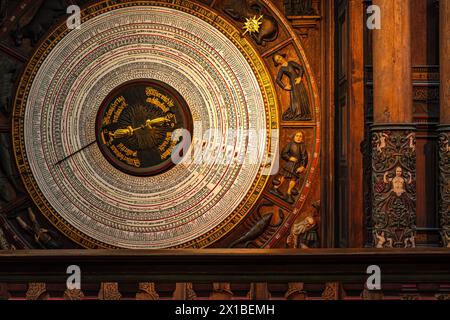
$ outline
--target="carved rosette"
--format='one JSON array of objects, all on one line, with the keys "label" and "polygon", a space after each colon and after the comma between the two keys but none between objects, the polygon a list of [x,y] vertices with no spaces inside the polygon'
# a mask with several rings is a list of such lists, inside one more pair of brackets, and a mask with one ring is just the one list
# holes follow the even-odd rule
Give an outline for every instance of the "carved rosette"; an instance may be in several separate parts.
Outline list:
[{"label": "carved rosette", "polygon": [[450,143],[449,145],[450,137],[450,126],[441,126],[439,129],[438,141],[439,163],[439,211],[441,231],[443,246],[450,248]]},{"label": "carved rosette", "polygon": [[416,141],[414,127],[401,126],[373,126],[372,131],[372,218],[374,246],[378,248],[390,247],[394,248],[415,247],[416,219]]}]

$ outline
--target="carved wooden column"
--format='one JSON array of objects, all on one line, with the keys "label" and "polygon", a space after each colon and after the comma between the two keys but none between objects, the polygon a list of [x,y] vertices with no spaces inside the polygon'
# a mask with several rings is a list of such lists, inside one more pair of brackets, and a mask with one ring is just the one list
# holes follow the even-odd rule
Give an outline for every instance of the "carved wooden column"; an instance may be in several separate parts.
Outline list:
[{"label": "carved wooden column", "polygon": [[372,211],[374,242],[374,247],[415,247],[416,201],[416,189],[415,185],[416,173],[415,126],[413,126],[411,48],[410,1],[398,0],[374,0],[372,4],[380,6],[381,12],[381,28],[373,31],[374,106],[374,124],[372,128]]},{"label": "carved wooden column", "polygon": [[450,61],[449,57],[450,47],[450,1],[440,1],[439,5],[440,15],[440,121],[438,141],[439,145],[439,183],[440,187],[439,202],[439,208],[442,238],[444,246],[450,248],[450,142]]}]

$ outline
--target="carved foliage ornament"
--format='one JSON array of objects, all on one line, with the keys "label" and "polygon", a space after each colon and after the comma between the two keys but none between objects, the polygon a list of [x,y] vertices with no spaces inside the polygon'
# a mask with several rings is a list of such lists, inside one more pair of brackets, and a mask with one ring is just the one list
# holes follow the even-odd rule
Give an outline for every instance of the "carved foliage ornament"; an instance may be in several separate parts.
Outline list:
[{"label": "carved foliage ornament", "polygon": [[438,137],[439,155],[439,186],[440,190],[439,195],[439,206],[440,224],[442,229],[441,233],[444,247],[450,248],[450,147],[449,143],[450,139],[450,132],[440,132]]},{"label": "carved foliage ornament", "polygon": [[373,225],[374,244],[376,248],[391,247],[415,247],[416,189],[416,160],[415,151],[416,141],[414,132],[406,130],[388,130],[380,131],[376,130],[372,136],[372,179],[373,209],[372,213]]}]

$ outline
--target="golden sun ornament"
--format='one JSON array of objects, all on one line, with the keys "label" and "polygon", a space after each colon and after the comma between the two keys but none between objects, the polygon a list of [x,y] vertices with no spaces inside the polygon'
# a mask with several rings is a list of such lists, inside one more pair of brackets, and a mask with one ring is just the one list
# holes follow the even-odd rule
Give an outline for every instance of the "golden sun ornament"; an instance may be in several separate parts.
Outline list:
[{"label": "golden sun ornament", "polygon": [[260,15],[258,19],[256,16],[256,15],[252,18],[247,18],[243,28],[245,31],[243,34],[243,36],[248,33],[251,34],[255,33],[259,33],[260,27],[260,26],[262,23],[263,15]]}]

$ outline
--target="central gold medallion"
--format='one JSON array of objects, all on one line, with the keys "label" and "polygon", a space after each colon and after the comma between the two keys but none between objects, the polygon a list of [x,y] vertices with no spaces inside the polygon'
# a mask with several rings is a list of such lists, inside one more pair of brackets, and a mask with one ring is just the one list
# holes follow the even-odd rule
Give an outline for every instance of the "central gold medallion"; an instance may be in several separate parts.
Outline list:
[{"label": "central gold medallion", "polygon": [[174,166],[171,156],[173,150],[180,143],[189,143],[173,136],[177,129],[186,129],[192,134],[192,116],[184,99],[173,87],[156,80],[138,80],[125,83],[112,91],[103,102],[98,112],[96,124],[97,140],[102,153],[111,164],[118,169],[128,174],[140,176],[150,176],[162,173]]}]

